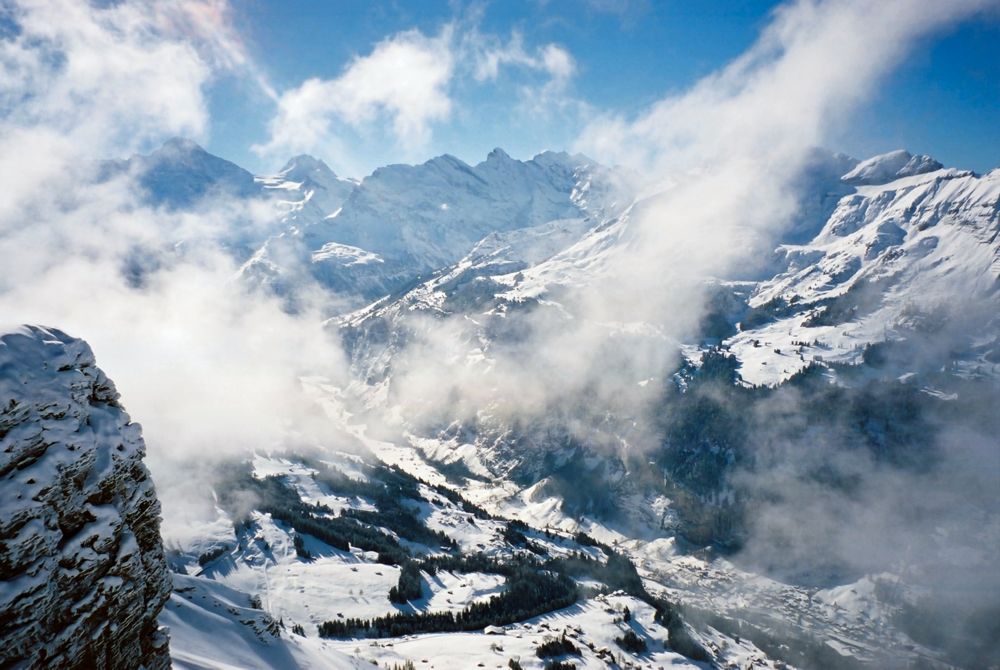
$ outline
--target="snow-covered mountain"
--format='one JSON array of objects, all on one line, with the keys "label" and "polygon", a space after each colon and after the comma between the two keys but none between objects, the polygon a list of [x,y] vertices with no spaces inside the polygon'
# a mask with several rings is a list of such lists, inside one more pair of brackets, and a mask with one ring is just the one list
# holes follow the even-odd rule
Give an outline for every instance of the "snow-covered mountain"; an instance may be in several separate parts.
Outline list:
[{"label": "snow-covered mountain", "polygon": [[[944,167],[929,157],[898,151],[859,162],[838,155],[814,163],[811,192],[790,230],[784,234],[769,273],[754,281],[741,277],[705,277],[725,299],[726,310],[712,316],[727,322],[732,334],[721,338],[721,345],[738,358],[742,380],[752,384],[777,384],[814,362],[858,363],[867,346],[901,340],[945,323],[958,340],[935,331],[941,355],[973,372],[996,374],[997,305],[1000,274],[997,203],[1000,196],[1000,177],[996,170],[984,176]],[[402,318],[415,311],[442,316],[475,309],[482,319],[543,300],[550,304],[562,293],[594,281],[619,247],[630,242],[629,222],[643,202],[606,217],[558,222],[547,228],[532,228],[487,236],[470,254],[403,293],[380,301],[342,321],[354,329],[375,318]],[[711,344],[719,344],[720,337],[708,332],[700,334]],[[703,341],[695,336],[692,358]],[[830,170],[848,168],[839,175]]]},{"label": "snow-covered mountain", "polygon": [[[997,380],[1000,195],[997,170],[983,176],[938,166],[932,159],[894,152],[862,162],[827,154],[802,181],[809,185],[799,216],[776,251],[771,273],[757,279],[708,277],[703,327],[685,342],[664,342],[655,326],[600,324],[616,347],[678,347],[684,360],[680,370],[644,370],[632,382],[649,390],[644,400],[663,407],[667,417],[678,400],[658,396],[660,386],[697,387],[691,376],[721,376],[740,386],[777,386],[809,372],[870,394],[873,380],[888,380],[892,386],[876,391],[896,396],[880,412],[917,411],[897,405],[912,394],[941,400],[982,393],[977,380],[992,386]],[[630,222],[647,202],[641,201],[600,221],[586,220],[565,236],[550,235],[553,244],[535,255],[534,228],[491,236],[474,252],[405,291],[386,297],[337,321],[359,373],[367,382],[364,404],[384,410],[396,401],[394,365],[405,358],[409,342],[435,336],[436,322],[446,318],[460,350],[447,352],[458,367],[488,373],[512,343],[520,342],[541,310],[572,327],[571,300],[600,277],[616,252],[631,241]],[[491,406],[483,405],[472,423],[456,414],[437,416],[422,445],[428,458],[464,465],[485,476],[513,477],[522,485],[532,485],[560,471],[563,478],[597,477],[605,486],[574,488],[560,485],[566,495],[589,491],[580,501],[584,509],[615,508],[617,503],[594,496],[627,489],[620,477],[629,470],[627,454],[609,454],[597,429],[588,440],[575,438],[564,422],[575,419],[544,408],[544,421],[498,422]],[[717,426],[692,434],[704,407],[693,401],[690,407],[673,413],[678,425],[664,429],[661,465],[678,488],[669,493],[682,504],[682,526],[701,541],[732,537],[734,510],[711,501],[727,500],[727,472],[740,462],[747,435]],[[883,450],[906,449],[917,423],[877,417],[901,430],[894,438],[864,429],[853,438]],[[922,410],[928,417],[945,406],[932,402]],[[754,411],[734,399],[724,407]],[[956,385],[961,378],[971,381],[962,391]],[[615,438],[629,439],[618,427]],[[734,415],[732,427],[745,420]],[[538,459],[539,448],[550,460]]]},{"label": "snow-covered mountain", "polygon": [[[630,243],[630,219],[657,196],[635,202],[634,177],[601,166],[584,157],[546,151],[529,161],[517,161],[498,149],[474,167],[446,155],[416,166],[394,165],[379,169],[360,182],[337,177],[322,161],[308,156],[294,157],[274,176],[257,177],[185,140],[172,140],[150,155],[103,163],[101,175],[132,174],[151,203],[180,210],[222,198],[260,199],[274,206],[273,223],[251,231],[234,222],[224,240],[245,263],[241,273],[247,282],[288,294],[313,281],[338,293],[350,306],[377,301],[347,320],[356,325],[362,315],[387,314],[391,304],[436,306],[438,313],[456,313],[473,290],[476,304],[534,301],[592,281],[620,246]],[[729,306],[724,317],[741,328],[723,343],[742,361],[741,376],[749,383],[778,383],[814,360],[856,361],[866,346],[880,342],[942,310],[958,294],[966,301],[994,296],[997,171],[982,176],[943,167],[933,159],[899,150],[861,161],[816,150],[794,186],[802,195],[798,215],[782,236],[772,264],[740,276],[710,277]],[[989,324],[980,325],[987,340],[967,343],[967,363],[982,370],[991,370]],[[812,354],[793,342],[820,342]],[[445,297],[451,307],[440,312]]]},{"label": "snow-covered mountain", "polygon": [[528,161],[517,161],[498,149],[474,167],[446,154],[418,166],[394,165],[379,169],[364,179],[336,211],[310,225],[293,228],[267,242],[242,270],[249,280],[285,292],[310,277],[350,300],[371,300],[397,290],[436,269],[458,261],[487,235],[529,228],[560,220],[603,216],[626,205],[631,193],[615,174],[583,156],[546,152]]},{"label": "snow-covered mountain", "polygon": [[[100,164],[99,179],[130,176],[146,203],[172,210],[204,209],[224,203],[262,201],[275,211],[270,222],[232,220],[218,239],[244,264],[241,273],[246,282],[288,295],[314,280],[356,306],[388,294],[461,259],[489,237],[552,224],[527,235],[554,253],[591,227],[625,209],[634,197],[630,179],[583,156],[547,151],[528,161],[515,160],[498,148],[473,167],[448,154],[419,165],[389,165],[358,181],[337,177],[323,161],[306,155],[294,157],[275,175],[255,177],[235,164],[210,154],[192,141],[174,138],[150,154]],[[584,221],[567,237],[566,221]],[[543,260],[535,250],[532,262]]]},{"label": "snow-covered mountain", "polygon": [[927,156],[910,157],[907,152],[895,152],[864,161],[844,177],[845,182],[862,184],[842,199],[818,235],[805,244],[780,246],[778,252],[785,262],[781,272],[757,285],[748,303],[751,310],[741,332],[723,342],[741,362],[740,376],[749,383],[777,384],[814,361],[860,363],[867,348],[879,343],[910,343],[909,359],[892,361],[898,374],[925,372],[930,368],[951,365],[969,374],[997,376],[1000,357],[1000,322],[1000,169],[979,177],[968,171],[945,169]]},{"label": "snow-covered mountain", "polygon": [[[633,324],[624,338],[620,324],[600,324],[616,347],[678,347],[683,356],[679,370],[649,370],[633,382],[651,390],[646,399],[659,408],[660,447],[640,454],[607,447],[607,425],[625,445],[632,416],[605,416],[584,438],[571,422],[580,418],[544,408],[541,419],[503,421],[487,403],[472,421],[456,410],[408,425],[403,407],[395,407],[396,364],[406,365],[409,344],[445,332],[459,348],[443,350],[453,375],[490,372],[513,344],[521,342],[541,310],[571,326],[573,297],[595,284],[623,246],[632,243],[631,222],[653,200],[643,200],[596,217],[490,235],[461,259],[405,289],[336,320],[365,384],[364,405],[393,413],[411,431],[410,445],[444,469],[503,479],[541,496],[555,495],[570,515],[635,515],[631,496],[659,494],[671,500],[658,523],[694,542],[738,546],[745,541],[757,510],[782,498],[781,491],[805,484],[835,498],[851,480],[864,482],[868,473],[851,471],[854,462],[873,463],[874,477],[910,477],[947,457],[941,451],[956,423],[976,442],[996,429],[984,407],[1000,399],[997,350],[1000,333],[1000,170],[981,175],[943,167],[931,158],[897,151],[863,161],[820,154],[800,182],[800,212],[781,239],[770,266],[725,277],[708,277],[703,328],[681,343],[661,340],[654,324]],[[990,531],[970,530],[958,549],[931,537],[911,571],[927,585],[930,557],[958,551],[979,555]],[[913,636],[912,606],[881,604]],[[785,472],[770,478],[772,488],[755,488],[753,472]],[[934,482],[950,495],[959,495],[955,482]],[[535,235],[546,236],[551,245],[535,245]],[[611,355],[597,365],[613,366]],[[884,634],[870,630],[872,642]]]},{"label": "snow-covered mountain", "polygon": [[[358,386],[363,406],[382,409],[392,397],[392,367],[416,334],[441,318],[460,329],[468,366],[490,368],[494,350],[523,335],[525,315],[551,314],[554,322],[573,318],[568,302],[598,281],[622,249],[635,242],[631,222],[657,203],[657,193],[636,199],[635,178],[581,157],[549,152],[521,162],[497,149],[475,166],[446,155],[416,166],[394,165],[379,169],[359,183],[338,178],[320,160],[297,156],[275,176],[251,178],[256,194],[278,204],[273,237],[261,243],[240,271],[245,281],[290,295],[315,282],[338,293],[340,305],[370,304],[331,320],[341,331],[363,385]],[[596,324],[630,347],[677,348],[692,370],[714,346],[733,358],[737,380],[744,385],[777,385],[814,366],[835,377],[839,366],[879,361],[879,376],[915,380],[935,371],[997,377],[997,170],[983,176],[942,166],[932,158],[896,151],[862,161],[816,149],[792,186],[799,194],[798,211],[769,262],[733,268],[733,276],[704,277],[706,308],[700,331],[688,332],[682,342],[663,342],[658,323]],[[175,163],[164,176],[187,170],[186,179],[205,183],[180,190],[210,195],[218,182],[245,189],[249,175],[187,142],[174,142],[136,164],[157,165],[173,155]],[[672,370],[636,371],[635,383],[670,377]],[[508,473],[512,459],[484,456]]]},{"label": "snow-covered mountain", "polygon": [[290,159],[276,175],[256,178],[256,182],[264,194],[276,200],[285,213],[280,220],[287,230],[296,230],[316,222],[338,210],[356,188],[357,181],[338,177],[323,161],[307,155],[300,155]]},{"label": "snow-covered mountain", "polygon": [[583,212],[600,213],[603,207],[612,206],[597,189],[608,185],[592,183],[602,176],[595,165],[583,156],[546,152],[526,162],[515,160],[497,148],[481,163],[473,167],[447,154],[419,166],[395,165],[378,169],[366,180],[341,211],[307,232],[307,242],[312,249],[333,242],[360,247],[387,258],[406,260],[423,270],[438,268],[458,259],[487,234],[526,228],[553,220],[573,218]]},{"label": "snow-covered mountain", "polygon": [[847,184],[858,185],[877,185],[886,184],[901,178],[932,172],[942,169],[943,165],[929,156],[923,155],[914,156],[908,152],[900,149],[884,154],[880,154],[860,162],[851,170],[842,176],[842,180]]},{"label": "snow-covered mountain", "polygon": [[[217,228],[217,241],[240,262],[246,261],[270,237],[288,231],[296,231],[336,211],[358,185],[354,180],[340,178],[322,161],[307,155],[295,156],[275,175],[257,176],[229,161],[209,153],[190,139],[173,138],[150,154],[138,154],[123,160],[105,160],[97,166],[97,181],[124,177],[133,185],[139,202],[177,214],[192,211],[207,214]],[[165,241],[173,245],[189,241],[179,238]]]}]

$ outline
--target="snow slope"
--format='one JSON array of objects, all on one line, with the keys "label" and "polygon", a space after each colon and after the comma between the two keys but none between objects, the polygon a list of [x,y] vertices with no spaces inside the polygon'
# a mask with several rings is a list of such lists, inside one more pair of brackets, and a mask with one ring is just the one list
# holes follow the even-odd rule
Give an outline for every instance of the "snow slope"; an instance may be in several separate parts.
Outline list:
[{"label": "snow slope", "polygon": [[[613,661],[623,668],[670,666],[684,668],[705,667],[670,649],[668,628],[654,620],[654,609],[647,603],[621,592],[584,596],[573,606],[503,627],[489,627],[481,631],[414,635],[374,639],[325,639],[317,637],[318,624],[332,619],[365,618],[397,612],[456,612],[503,592],[505,579],[493,573],[439,571],[434,575],[423,573],[423,596],[401,605],[390,603],[386,595],[399,578],[399,567],[376,562],[376,555],[355,549],[338,551],[307,535],[299,536],[312,556],[307,559],[295,554],[295,530],[265,514],[253,511],[248,527],[215,540],[226,548],[192,564],[190,550],[172,559],[198,575],[175,575],[175,592],[160,618],[175,640],[171,654],[176,668],[277,667],[364,668],[369,661],[385,667],[410,661],[422,667],[451,668],[506,667],[509,659],[519,659],[523,668],[542,668],[545,661],[534,653],[540,643],[564,635],[578,647],[579,654],[564,657],[582,668],[600,668]],[[466,510],[439,488],[420,484],[419,517],[456,540],[461,552],[468,555],[487,554],[509,560],[525,550],[504,540],[505,520]],[[277,477],[294,487],[304,498],[366,504],[326,489],[317,476],[317,466],[294,456],[254,456],[254,478]],[[750,642],[707,628],[689,633],[720,664],[729,667],[781,668]],[[605,560],[605,549],[577,543],[572,532],[544,532],[535,527],[523,527],[534,548],[551,556],[589,555],[592,559]],[[329,452],[322,456],[324,463],[368,478],[385,470],[358,468],[357,456]],[[648,645],[646,653],[627,652],[614,641],[630,630]],[[582,587],[609,590],[595,580],[580,580]],[[428,549],[414,546],[419,555]]]},{"label": "snow slope", "polygon": [[[853,194],[843,197],[824,228],[808,244],[783,246],[779,250],[787,261],[784,271],[758,285],[749,303],[764,323],[747,327],[724,343],[742,361],[741,376],[750,383],[776,384],[813,361],[859,363],[867,345],[888,340],[919,340],[927,361],[951,362],[972,373],[996,375],[1000,290],[1000,169],[980,177],[964,170],[940,169],[871,186],[859,186]],[[920,368],[918,357],[911,372]]]},{"label": "snow slope", "polygon": [[171,653],[172,667],[181,670],[268,670],[280,668],[290,670],[343,670],[374,667],[367,663],[353,659],[333,649],[331,645],[313,637],[305,637],[289,631],[264,611],[251,607],[249,596],[214,580],[174,574],[174,590],[160,617],[160,622],[171,630]]}]

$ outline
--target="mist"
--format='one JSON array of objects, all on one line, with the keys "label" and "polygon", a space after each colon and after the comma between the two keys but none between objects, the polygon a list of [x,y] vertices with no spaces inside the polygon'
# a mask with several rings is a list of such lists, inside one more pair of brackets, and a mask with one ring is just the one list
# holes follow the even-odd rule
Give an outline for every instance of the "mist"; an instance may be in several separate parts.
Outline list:
[{"label": "mist", "polygon": [[115,381],[127,411],[143,425],[151,468],[163,499],[166,528],[183,527],[188,503],[199,513],[212,514],[206,463],[295,444],[317,444],[338,434],[302,389],[303,374],[345,384],[346,365],[336,335],[322,327],[322,315],[334,298],[303,289],[299,313],[290,315],[278,299],[253,292],[237,279],[239,266],[225,245],[236,221],[245,234],[272,224],[278,215],[273,203],[219,196],[186,210],[150,206],[134,174],[102,178],[100,159],[123,158],[175,135],[202,137],[208,124],[206,90],[212,82],[247,63],[226,25],[226,7],[218,2],[167,3],[153,9],[142,2],[102,6],[76,2],[24,2],[12,9],[13,34],[0,42],[0,98],[6,108],[0,121],[0,176],[6,188],[0,211],[0,309],[6,320],[55,326],[90,343],[102,368]]}]

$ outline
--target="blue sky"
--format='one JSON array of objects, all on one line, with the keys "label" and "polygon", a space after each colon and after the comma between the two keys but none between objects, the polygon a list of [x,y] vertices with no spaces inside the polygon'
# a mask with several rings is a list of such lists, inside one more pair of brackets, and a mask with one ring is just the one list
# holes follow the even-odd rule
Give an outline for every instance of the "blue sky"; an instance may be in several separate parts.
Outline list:
[{"label": "blue sky", "polygon": [[[214,83],[210,93],[211,117],[207,148],[257,172],[274,171],[291,153],[303,151],[325,158],[338,173],[361,177],[376,166],[392,162],[416,162],[446,152],[475,163],[496,145],[523,159],[545,148],[571,149],[588,121],[601,114],[638,115],[664,96],[680,93],[747,50],[769,22],[775,3],[746,0],[683,2],[525,0],[472,4],[403,1],[375,3],[322,0],[278,1],[258,0],[233,4],[233,21],[244,47],[273,93],[267,94],[247,76],[225,76]],[[933,35],[919,43],[845,126],[830,136],[830,148],[861,157],[900,147],[932,155],[947,164],[985,171],[1000,164],[1000,14],[996,10]],[[402,34],[406,43],[432,55],[446,42],[453,61],[443,83],[433,91],[448,100],[403,102],[395,113],[378,98],[366,106],[329,106],[321,100],[353,89],[347,84],[317,89],[311,103],[325,120],[325,130],[309,140],[292,127],[284,138],[275,140],[273,128],[280,98],[310,79],[334,83],[352,66]],[[492,75],[482,73],[479,58],[492,51],[510,55]],[[550,46],[568,57],[568,70],[545,57]],[[415,122],[401,116],[425,103],[429,105]],[[382,70],[373,69],[368,78],[378,79]]]}]

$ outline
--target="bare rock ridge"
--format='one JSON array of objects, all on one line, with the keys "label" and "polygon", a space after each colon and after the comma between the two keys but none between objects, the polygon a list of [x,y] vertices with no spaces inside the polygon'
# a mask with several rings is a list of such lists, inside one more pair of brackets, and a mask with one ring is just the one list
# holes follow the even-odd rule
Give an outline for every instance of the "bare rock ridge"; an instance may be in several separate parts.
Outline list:
[{"label": "bare rock ridge", "polygon": [[28,326],[0,330],[0,510],[0,651],[0,667],[90,668],[162,670],[170,667],[167,630],[159,628],[157,616],[170,595],[171,583],[159,532],[160,505],[143,459],[145,452],[140,426],[132,422],[119,403],[114,385],[96,365],[90,346],[57,330]]}]

